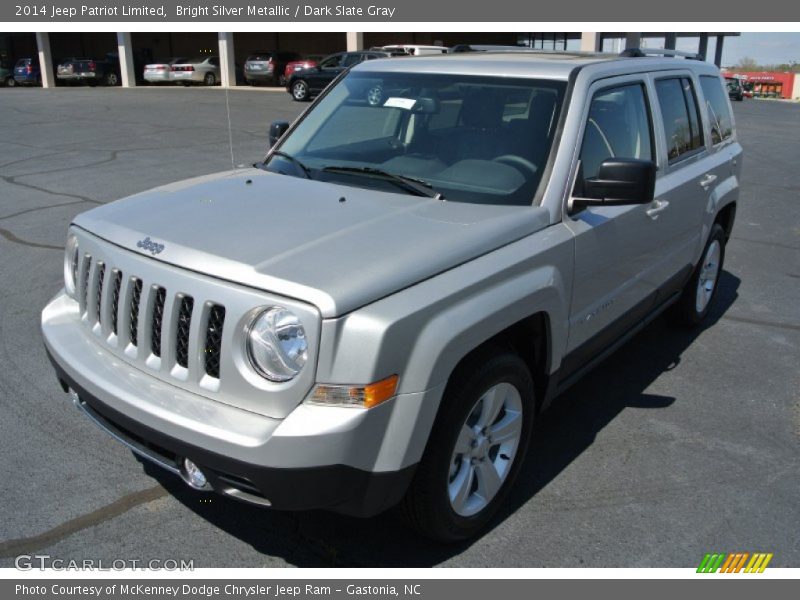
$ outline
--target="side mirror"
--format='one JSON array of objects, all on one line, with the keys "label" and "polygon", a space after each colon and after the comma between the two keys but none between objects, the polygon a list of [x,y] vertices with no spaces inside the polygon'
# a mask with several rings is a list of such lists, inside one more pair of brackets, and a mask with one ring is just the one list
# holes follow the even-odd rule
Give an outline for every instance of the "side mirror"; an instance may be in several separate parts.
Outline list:
[{"label": "side mirror", "polygon": [[645,204],[651,202],[654,198],[654,194],[656,175],[656,166],[653,161],[634,159],[607,159],[601,163],[597,177],[584,180],[583,197],[573,199],[573,208],[577,209],[592,205],[618,205]]},{"label": "side mirror", "polygon": [[288,129],[290,125],[289,122],[283,121],[273,121],[270,126],[269,133],[269,146],[270,148],[276,144],[277,142]]}]

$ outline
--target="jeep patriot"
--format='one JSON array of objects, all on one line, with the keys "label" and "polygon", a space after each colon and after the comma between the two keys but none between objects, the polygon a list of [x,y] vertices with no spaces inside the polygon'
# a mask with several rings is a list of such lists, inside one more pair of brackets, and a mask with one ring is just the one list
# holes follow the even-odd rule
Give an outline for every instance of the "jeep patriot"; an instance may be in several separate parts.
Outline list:
[{"label": "jeep patriot", "polygon": [[194,487],[274,509],[323,509],[369,517],[395,505],[421,533],[442,542],[464,539],[481,531],[507,496],[527,452],[535,418],[557,395],[665,309],[682,324],[699,325],[713,305],[738,199],[741,154],[725,84],[716,66],[691,58],[654,57],[640,51],[628,56],[571,53],[489,52],[366,61],[343,74],[293,123],[273,122],[266,157],[251,167],[166,185],[80,214],[68,228],[63,287],[41,314],[44,340],[61,385],[85,414],[141,458],[172,472]]}]

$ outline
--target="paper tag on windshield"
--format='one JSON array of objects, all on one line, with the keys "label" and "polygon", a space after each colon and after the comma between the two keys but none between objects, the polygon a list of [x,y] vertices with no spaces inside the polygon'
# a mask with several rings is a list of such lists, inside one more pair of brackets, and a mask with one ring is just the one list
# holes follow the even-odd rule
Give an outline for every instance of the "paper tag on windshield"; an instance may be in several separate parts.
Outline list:
[{"label": "paper tag on windshield", "polygon": [[403,98],[399,97],[390,97],[385,101],[384,106],[387,107],[395,107],[407,110],[411,110],[416,103],[416,99]]}]

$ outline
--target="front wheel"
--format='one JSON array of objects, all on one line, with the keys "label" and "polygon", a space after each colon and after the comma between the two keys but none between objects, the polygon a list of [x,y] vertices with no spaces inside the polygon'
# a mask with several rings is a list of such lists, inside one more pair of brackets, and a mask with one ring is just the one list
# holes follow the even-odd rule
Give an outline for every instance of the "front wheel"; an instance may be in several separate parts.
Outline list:
[{"label": "front wheel", "polygon": [[709,312],[716,296],[719,278],[722,272],[724,262],[726,237],[724,229],[718,224],[714,224],[712,228],[701,258],[674,309],[673,314],[680,323],[690,326],[697,326],[703,321]]},{"label": "front wheel", "polygon": [[309,88],[307,83],[303,80],[299,80],[292,83],[291,90],[292,96],[295,101],[307,101],[309,98]]},{"label": "front wheel", "polygon": [[119,78],[116,73],[107,73],[104,79],[104,85],[109,86],[117,86],[119,82]]},{"label": "front wheel", "polygon": [[424,455],[402,505],[403,512],[409,522],[420,534],[438,541],[453,542],[469,538],[486,526],[506,497],[520,469],[531,435],[535,407],[533,382],[527,366],[517,354],[502,348],[476,352],[462,364],[451,377]]},{"label": "front wheel", "polygon": [[204,78],[203,82],[205,86],[212,86],[216,84],[216,77],[214,73],[210,72],[204,76]]},{"label": "front wheel", "polygon": [[6,80],[6,86],[9,87],[14,87],[16,86],[16,82],[14,78],[12,77],[8,77]]}]

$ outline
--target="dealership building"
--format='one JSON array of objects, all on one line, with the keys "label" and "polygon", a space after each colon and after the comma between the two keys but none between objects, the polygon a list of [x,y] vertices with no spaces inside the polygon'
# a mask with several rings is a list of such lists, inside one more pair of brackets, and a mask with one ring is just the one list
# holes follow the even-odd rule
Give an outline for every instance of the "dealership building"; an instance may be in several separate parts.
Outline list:
[{"label": "dealership building", "polygon": [[800,78],[798,74],[789,72],[745,71],[733,69],[725,69],[725,76],[738,78],[742,83],[746,91],[751,92],[754,97],[792,99],[800,99]]},{"label": "dealership building", "polygon": [[104,58],[109,54],[118,54],[122,86],[137,86],[138,69],[146,62],[173,56],[199,56],[216,55],[220,57],[220,83],[224,86],[237,86],[237,74],[249,54],[268,51],[293,51],[305,55],[322,55],[345,50],[357,50],[391,44],[414,44],[450,46],[458,44],[481,44],[520,45],[549,50],[573,50],[618,52],[626,48],[644,46],[674,49],[680,37],[682,49],[691,44],[701,56],[720,66],[725,38],[739,33],[651,33],[605,32],[538,33],[494,32],[490,33],[470,32],[461,33],[451,32],[322,32],[308,33],[285,31],[281,32],[162,32],[148,33],[108,32],[0,33],[0,60],[9,67],[18,59],[38,56],[42,69],[42,87],[53,87],[56,83],[53,64],[70,57]]}]

